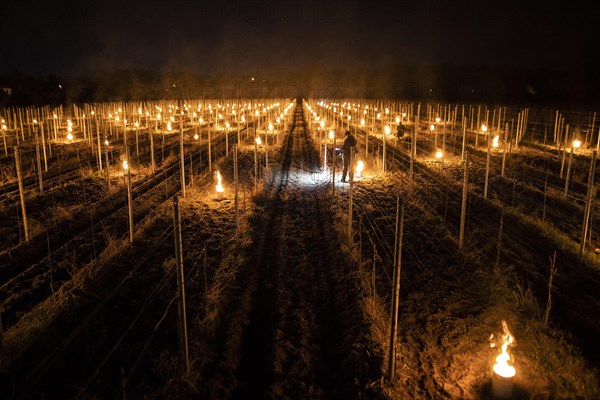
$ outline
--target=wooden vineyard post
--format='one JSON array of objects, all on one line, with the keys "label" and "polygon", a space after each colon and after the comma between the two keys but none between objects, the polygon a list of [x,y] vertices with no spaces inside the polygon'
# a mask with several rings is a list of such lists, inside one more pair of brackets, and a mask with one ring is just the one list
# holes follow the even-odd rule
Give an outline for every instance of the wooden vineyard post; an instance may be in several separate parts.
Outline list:
[{"label": "wooden vineyard post", "polygon": [[353,243],[352,221],[353,211],[353,193],[354,163],[354,151],[351,147],[350,153],[349,168],[348,174],[349,172],[349,196],[348,219],[348,227],[347,225],[348,233],[348,241],[351,246]]},{"label": "wooden vineyard post", "polygon": [[103,168],[102,163],[102,156],[101,149],[102,151],[100,139],[99,127],[96,119],[95,118],[96,132],[97,141],[98,155],[97,153],[98,159],[98,165],[99,171],[102,171]]},{"label": "wooden vineyard post", "polygon": [[465,226],[466,210],[468,190],[468,170],[469,154],[467,151],[465,154],[464,168],[463,189],[462,193],[461,214],[459,236],[459,249],[463,250],[464,244],[464,234]]},{"label": "wooden vineyard post", "polygon": [[417,107],[417,113],[414,122],[415,126],[411,143],[410,171],[409,176],[410,174],[410,190],[412,191],[414,184],[414,163],[416,156],[417,143],[418,131],[419,122],[420,108],[420,102]]},{"label": "wooden vineyard post", "polygon": [[335,179],[336,159],[336,135],[334,134],[333,144],[332,161],[332,193],[335,193]]},{"label": "wooden vineyard post", "polygon": [[567,171],[565,179],[565,184],[563,193],[563,197],[566,198],[568,193],[569,182],[571,173],[572,164],[574,149],[573,143],[571,146],[571,150],[569,154],[569,158],[568,162]]},{"label": "wooden vineyard post", "polygon": [[391,313],[390,328],[388,367],[388,380],[393,380],[395,373],[395,347],[397,331],[399,298],[400,293],[402,250],[403,233],[404,215],[404,201],[401,201],[398,195],[397,205],[396,226],[396,235],[393,280],[392,305]]},{"label": "wooden vineyard post", "polygon": [[180,176],[181,192],[183,197],[185,197],[186,193],[185,192],[185,166],[184,153],[183,132],[183,127],[182,116],[181,119],[180,140]]},{"label": "wooden vineyard post", "polygon": [[151,155],[150,153],[151,161],[151,171],[153,175],[155,172],[155,167],[154,142],[153,138],[154,134],[149,130],[150,142],[150,149]]},{"label": "wooden vineyard post", "polygon": [[240,224],[239,205],[238,182],[239,182],[238,169],[238,144],[235,144],[233,154],[234,152],[234,157],[233,161],[234,167],[234,202],[236,217],[236,241],[240,242],[239,241],[240,237]]},{"label": "wooden vineyard post", "polygon": [[179,342],[186,373],[188,373],[190,368],[189,361],[189,353],[187,333],[186,307],[185,294],[185,286],[183,266],[182,247],[182,242],[181,227],[179,211],[179,199],[176,194],[173,200],[174,220],[174,231],[177,271],[177,280],[179,303],[178,312]]},{"label": "wooden vineyard post", "polygon": [[225,143],[226,147],[225,152],[225,156],[228,157],[229,153],[229,139],[228,141],[229,135],[229,130],[226,123],[224,130],[225,128]]},{"label": "wooden vineyard post", "polygon": [[108,192],[110,193],[111,189],[110,177],[109,168],[108,148],[108,141],[106,138],[105,145],[105,159],[107,187]]},{"label": "wooden vineyard post", "polygon": [[485,173],[484,188],[484,200],[487,200],[488,190],[489,177],[490,163],[491,152],[490,151],[490,138],[491,134],[489,133],[488,132],[487,139],[487,146],[486,167]]},{"label": "wooden vineyard post", "polygon": [[[258,153],[257,155],[258,147],[256,131],[256,127],[255,126],[254,133],[254,191],[256,192],[258,189]],[[210,133],[209,135],[209,142],[210,144]],[[209,149],[210,149],[210,145],[209,144]],[[209,164],[210,166],[210,161]]]},{"label": "wooden vineyard post", "polygon": [[23,189],[22,178],[20,164],[20,160],[18,147],[14,147],[14,154],[16,169],[18,184],[20,200],[22,213],[22,216],[24,228],[25,242],[29,242],[29,237],[27,217],[26,211],[25,200]]},{"label": "wooden vineyard post", "polygon": [[594,182],[595,168],[597,152],[593,150],[592,155],[590,162],[590,169],[588,177],[587,193],[586,198],[586,202],[583,225],[582,232],[582,237],[580,245],[580,253],[583,254],[585,247],[586,240],[587,236],[591,210],[594,194],[594,189],[593,184]]},{"label": "wooden vineyard post", "polygon": [[44,124],[42,123],[40,124],[41,130],[41,143],[43,156],[44,164],[44,171],[48,173],[48,169],[47,156],[45,142],[44,128]]},{"label": "wooden vineyard post", "polygon": [[129,233],[129,242],[132,243],[133,241],[133,217],[132,198],[131,175],[131,171],[130,154],[129,147],[126,148],[127,172],[127,189],[128,211]]},{"label": "wooden vineyard post", "polygon": [[465,156],[466,137],[466,121],[463,117],[462,124],[462,142],[461,159],[464,160]]},{"label": "wooden vineyard post", "polygon": [[507,122],[505,125],[504,141],[503,145],[502,158],[501,176],[503,179],[505,175],[506,155],[506,148],[507,144],[508,130],[509,126]]},{"label": "wooden vineyard post", "polygon": [[382,139],[383,143],[382,158],[382,167],[384,174],[386,171],[386,138],[387,132],[386,132],[384,127],[382,127]]},{"label": "wooden vineyard post", "polygon": [[568,138],[569,128],[569,124],[567,124],[566,127],[565,135],[564,136],[564,140],[562,140],[563,145],[563,153],[560,172],[560,176],[561,180],[563,178],[564,168],[566,156],[566,145]]},{"label": "wooden vineyard post", "polygon": [[209,171],[212,172],[212,159],[211,140],[211,134],[210,125],[208,128],[208,159]]},{"label": "wooden vineyard post", "polygon": [[41,163],[40,146],[39,137],[37,133],[37,125],[35,131],[36,147],[36,158],[38,175],[39,191],[40,194],[43,193],[43,185],[42,168]]}]

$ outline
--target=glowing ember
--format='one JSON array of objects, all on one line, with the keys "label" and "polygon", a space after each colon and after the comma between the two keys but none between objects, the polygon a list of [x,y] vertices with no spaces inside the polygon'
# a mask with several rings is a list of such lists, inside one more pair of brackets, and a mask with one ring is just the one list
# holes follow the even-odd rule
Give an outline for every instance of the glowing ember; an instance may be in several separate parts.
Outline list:
[{"label": "glowing ember", "polygon": [[216,189],[217,193],[223,193],[224,191],[224,189],[222,185],[222,177],[219,171],[217,171],[216,174],[217,182]]},{"label": "glowing ember", "polygon": [[495,136],[493,139],[492,147],[493,146],[495,148],[499,147],[499,136]]},{"label": "glowing ember", "polygon": [[[501,347],[500,354],[496,358],[496,362],[493,367],[494,372],[498,375],[505,378],[510,378],[516,375],[516,370],[513,366],[508,364],[511,358],[507,351],[509,346],[513,346],[515,342],[514,338],[510,332],[507,325],[503,319],[502,324],[502,335],[500,339]],[[495,347],[496,343],[492,343],[490,347]],[[493,334],[490,338],[490,340],[493,340]]]},{"label": "glowing ember", "polygon": [[107,140],[106,139],[104,143],[107,147],[109,145],[109,141]]},{"label": "glowing ember", "polygon": [[358,178],[360,178],[363,170],[364,170],[364,163],[362,160],[358,160],[357,163],[355,170],[355,176]]}]

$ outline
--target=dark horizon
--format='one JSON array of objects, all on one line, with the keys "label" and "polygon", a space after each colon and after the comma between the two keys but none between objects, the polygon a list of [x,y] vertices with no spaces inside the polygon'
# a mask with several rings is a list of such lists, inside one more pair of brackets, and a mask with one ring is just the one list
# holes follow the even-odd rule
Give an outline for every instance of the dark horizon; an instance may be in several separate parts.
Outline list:
[{"label": "dark horizon", "polygon": [[[475,100],[496,101],[597,103],[599,84],[595,72],[600,66],[594,54],[600,31],[586,2],[571,2],[568,8],[562,5],[496,1],[466,5],[442,1],[409,2],[391,6],[384,2],[353,0],[344,3],[252,1],[221,2],[212,0],[195,3],[181,2],[162,3],[130,1],[122,4],[69,2],[58,5],[50,3],[30,4],[14,2],[4,5],[5,11],[0,30],[8,40],[0,41],[0,84],[15,87],[14,76],[52,85],[57,81],[68,82],[69,87],[88,85],[87,89],[60,97],[61,101],[91,100],[118,97],[130,98],[136,93],[166,91],[171,76],[194,76],[195,86],[222,85],[255,77],[259,81],[282,82],[303,86],[303,95],[312,95],[314,82],[341,89],[324,94],[333,97],[352,96],[425,98]],[[122,88],[131,85],[144,86],[135,93]],[[206,90],[193,89],[194,96],[207,96]],[[136,79],[131,84],[119,81],[127,75]],[[119,90],[110,89],[110,81],[116,81]],[[152,82],[161,84],[155,89],[147,87]],[[139,75],[152,77],[146,83]],[[53,87],[42,89],[52,93]],[[12,100],[12,104],[25,102]]]},{"label": "dark horizon", "polygon": [[398,4],[393,7],[384,2],[353,0],[342,3],[322,3],[315,0],[282,4],[274,1],[244,1],[222,2],[210,0],[196,3],[176,2],[171,3],[130,1],[118,4],[71,2],[61,4],[16,2],[6,4],[0,31],[4,33],[0,48],[0,74],[15,70],[30,75],[86,75],[118,69],[147,69],[159,72],[185,70],[196,73],[285,73],[316,69],[383,67],[394,65],[429,65],[450,64],[473,67],[506,65],[518,68],[548,68],[560,70],[586,69],[599,66],[594,53],[600,31],[586,3],[571,2],[569,7],[548,3],[541,5],[520,2],[494,1],[463,6],[454,2],[430,1]]}]

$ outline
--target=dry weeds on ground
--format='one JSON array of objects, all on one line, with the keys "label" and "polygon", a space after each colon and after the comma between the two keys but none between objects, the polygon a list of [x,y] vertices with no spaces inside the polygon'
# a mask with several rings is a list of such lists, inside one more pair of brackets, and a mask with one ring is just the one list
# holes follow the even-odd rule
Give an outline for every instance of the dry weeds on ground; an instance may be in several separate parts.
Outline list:
[{"label": "dry weeds on ground", "polygon": [[[600,396],[598,371],[587,363],[567,340],[565,333],[543,324],[543,306],[509,265],[494,266],[486,261],[486,256],[475,249],[463,254],[457,250],[457,241],[444,226],[442,217],[431,211],[427,204],[409,197],[406,202],[398,342],[396,379],[392,383],[386,382],[382,388],[390,398],[490,398],[492,366],[498,350],[490,348],[489,336],[500,332],[500,321],[506,320],[518,344],[512,351],[518,373],[513,394],[517,399],[594,399]],[[371,297],[365,299],[364,307],[372,319],[372,338],[380,347],[380,354],[388,354],[391,287],[391,261],[383,262],[370,249],[367,237],[376,238],[379,233],[393,249],[395,198],[403,184],[401,180],[388,176],[375,175],[357,182],[354,197],[355,206],[360,219],[381,218],[384,222],[382,232],[375,232],[365,224],[359,227],[361,253],[363,292]],[[339,227],[346,227],[347,193],[338,199]],[[496,237],[490,237],[491,247]],[[382,375],[387,367],[384,362]]]}]

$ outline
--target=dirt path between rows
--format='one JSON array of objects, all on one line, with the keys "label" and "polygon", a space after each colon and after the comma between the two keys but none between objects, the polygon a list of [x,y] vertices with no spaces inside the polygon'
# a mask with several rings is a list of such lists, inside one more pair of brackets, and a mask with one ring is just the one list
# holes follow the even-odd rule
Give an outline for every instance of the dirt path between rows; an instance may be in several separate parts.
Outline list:
[{"label": "dirt path between rows", "polygon": [[356,285],[349,278],[352,274],[340,251],[329,202],[331,187],[315,178],[319,171],[319,158],[304,128],[301,106],[296,109],[295,123],[283,146],[280,170],[273,171],[272,179],[266,190],[266,213],[261,228],[255,232],[256,258],[253,267],[257,272],[257,285],[241,349],[241,362],[237,372],[238,387],[231,397],[236,399],[265,398],[309,398],[313,399],[360,398],[364,388],[365,370],[356,364],[358,359],[369,370],[367,356],[353,351],[357,346],[356,337],[364,333],[366,328],[357,323],[358,295]]}]

